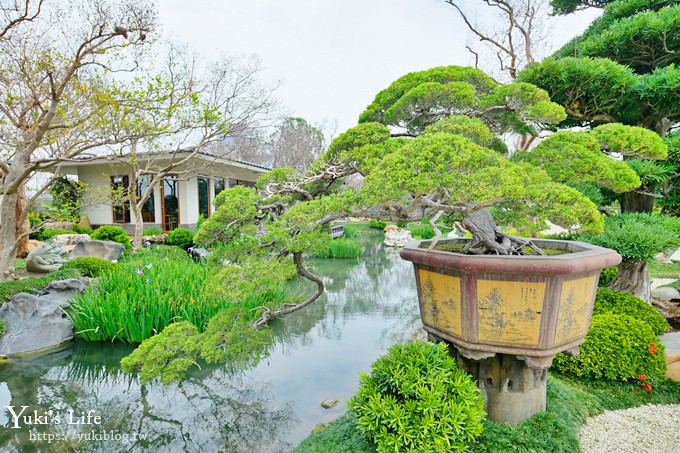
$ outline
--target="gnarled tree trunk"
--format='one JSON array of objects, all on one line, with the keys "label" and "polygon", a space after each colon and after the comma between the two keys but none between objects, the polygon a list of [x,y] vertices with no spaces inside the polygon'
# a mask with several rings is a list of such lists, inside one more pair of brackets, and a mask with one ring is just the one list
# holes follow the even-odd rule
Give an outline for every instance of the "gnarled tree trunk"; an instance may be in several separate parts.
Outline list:
[{"label": "gnarled tree trunk", "polygon": [[464,213],[463,224],[472,235],[472,239],[466,246],[465,253],[474,254],[480,254],[517,255],[523,254],[523,249],[526,245],[540,254],[544,253],[529,241],[531,240],[524,239],[503,233],[498,229],[494,219],[488,209],[483,208]]},{"label": "gnarled tree trunk", "polygon": [[0,227],[0,281],[4,281],[10,278],[16,254],[16,211],[18,196],[18,192],[11,192],[9,193],[4,193],[0,201],[0,219],[2,224]]},{"label": "gnarled tree trunk", "polygon": [[652,212],[655,201],[655,197],[644,193],[640,193],[635,191],[631,191],[622,194],[620,199],[622,212]]},{"label": "gnarled tree trunk", "polygon": [[651,302],[651,288],[647,261],[637,261],[623,260],[618,267],[618,271],[616,277],[609,283],[608,288],[632,294],[641,299],[649,303]]},{"label": "gnarled tree trunk", "polygon": [[[30,222],[27,214],[21,224],[17,223],[16,232],[16,237],[24,235],[21,239],[18,239],[16,253],[16,258],[25,258],[28,253],[28,247],[29,237],[27,233],[30,231]],[[26,193],[25,187],[22,185],[19,190],[16,205],[16,221],[18,222],[25,210],[28,209],[28,199]]]}]

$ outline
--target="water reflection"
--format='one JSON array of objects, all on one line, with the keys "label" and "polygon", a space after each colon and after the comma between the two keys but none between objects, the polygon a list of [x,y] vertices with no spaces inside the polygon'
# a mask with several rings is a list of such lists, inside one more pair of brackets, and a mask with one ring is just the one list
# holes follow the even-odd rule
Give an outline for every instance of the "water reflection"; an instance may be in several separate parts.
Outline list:
[{"label": "water reflection", "polygon": [[[228,366],[207,368],[194,372],[183,382],[165,386],[158,384],[140,385],[136,377],[120,372],[118,362],[131,351],[129,346],[117,344],[80,344],[68,350],[37,359],[0,366],[0,401],[1,405],[32,406],[27,410],[61,415],[61,422],[11,429],[12,417],[6,412],[1,420],[0,447],[3,451],[137,451],[192,451],[271,452],[290,449],[309,434],[314,425],[334,419],[345,410],[345,403],[358,387],[359,372],[368,370],[372,362],[392,344],[409,339],[420,328],[412,268],[393,252],[387,252],[377,241],[368,241],[361,257],[355,260],[315,260],[312,265],[318,275],[323,275],[328,290],[320,300],[303,310],[273,323],[272,328],[276,341],[269,357],[255,368],[239,373],[230,372]],[[77,415],[93,410],[101,417],[101,425],[67,425],[64,418],[70,409]],[[73,433],[86,434],[93,431],[119,435],[119,440],[72,440]],[[70,434],[70,441],[50,442],[36,439],[38,434]],[[330,397],[343,402],[335,409],[323,410],[318,403]],[[293,285],[292,291],[303,290]]]}]

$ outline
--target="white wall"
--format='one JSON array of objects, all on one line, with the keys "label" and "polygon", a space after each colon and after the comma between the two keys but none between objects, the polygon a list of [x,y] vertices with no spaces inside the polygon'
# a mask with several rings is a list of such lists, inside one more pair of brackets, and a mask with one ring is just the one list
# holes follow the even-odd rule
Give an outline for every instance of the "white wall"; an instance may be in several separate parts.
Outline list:
[{"label": "white wall", "polygon": [[[110,166],[90,165],[88,166],[82,166],[78,168],[78,179],[88,185],[87,190],[86,201],[87,205],[82,208],[83,214],[87,216],[92,224],[113,224],[113,211],[111,205],[105,198],[107,194],[110,194],[110,181],[109,176],[116,174],[126,174],[123,172],[113,174]],[[100,203],[92,205],[88,204],[97,201]]]},{"label": "white wall", "polygon": [[198,186],[196,177],[193,177],[187,180],[179,180],[180,206],[180,224],[195,224],[198,220]]}]

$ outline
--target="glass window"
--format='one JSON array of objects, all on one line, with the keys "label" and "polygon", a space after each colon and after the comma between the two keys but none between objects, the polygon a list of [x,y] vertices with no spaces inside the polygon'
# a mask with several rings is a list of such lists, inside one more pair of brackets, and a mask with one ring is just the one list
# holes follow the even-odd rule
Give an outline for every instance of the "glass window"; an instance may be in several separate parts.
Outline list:
[{"label": "glass window", "polygon": [[209,207],[210,203],[209,196],[209,179],[205,177],[197,177],[198,187],[198,197],[199,215],[202,215],[204,219],[207,219],[210,215]]},{"label": "glass window", "polygon": [[112,192],[113,220],[114,223],[130,223],[130,209],[128,196],[129,182],[129,177],[126,175],[122,175],[118,176],[110,176]]},{"label": "glass window", "polygon": [[172,175],[164,178],[162,186],[163,206],[163,227],[165,231],[170,231],[176,229],[179,223],[179,201],[178,197],[179,193],[178,188],[178,181],[177,176]]},{"label": "glass window", "polygon": [[218,179],[214,179],[214,192],[215,198],[221,192],[227,188],[225,179],[220,178]]},{"label": "glass window", "polygon": [[[142,218],[145,223],[155,223],[155,207],[154,190],[152,190],[147,200],[142,207]],[[141,198],[143,194],[148,188],[150,184],[152,179],[151,175],[143,175],[138,178],[137,185],[137,196]]]}]

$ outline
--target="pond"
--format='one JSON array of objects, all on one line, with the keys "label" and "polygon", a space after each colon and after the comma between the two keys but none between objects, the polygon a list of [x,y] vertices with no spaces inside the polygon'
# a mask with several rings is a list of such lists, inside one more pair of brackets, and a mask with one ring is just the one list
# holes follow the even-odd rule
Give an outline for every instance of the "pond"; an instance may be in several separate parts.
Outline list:
[{"label": "pond", "polygon": [[[314,260],[311,267],[324,278],[327,293],[312,305],[271,325],[276,341],[267,358],[254,368],[240,372],[231,371],[228,366],[203,368],[192,372],[186,380],[168,386],[155,383],[140,385],[137,378],[119,371],[119,360],[131,351],[131,346],[116,343],[94,344],[81,343],[62,351],[38,358],[0,365],[0,437],[0,450],[11,452],[49,451],[184,451],[273,452],[290,450],[308,435],[315,425],[335,419],[346,410],[346,401],[357,391],[360,371],[369,371],[371,363],[393,344],[408,340],[421,331],[414,277],[411,264],[400,259],[396,250],[387,250],[375,239],[367,239],[361,257],[350,260]],[[333,409],[323,409],[319,404],[326,399],[337,399],[341,403]],[[17,422],[5,406],[12,406],[17,415],[28,405]],[[291,291],[301,292],[301,288],[292,285]]]}]

